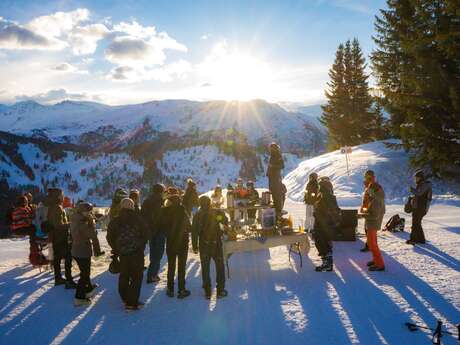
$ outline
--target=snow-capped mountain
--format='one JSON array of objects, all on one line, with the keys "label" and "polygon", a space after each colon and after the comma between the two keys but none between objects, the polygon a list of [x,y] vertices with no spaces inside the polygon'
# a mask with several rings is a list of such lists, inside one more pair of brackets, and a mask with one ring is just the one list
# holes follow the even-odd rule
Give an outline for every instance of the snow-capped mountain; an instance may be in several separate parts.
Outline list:
[{"label": "snow-capped mountain", "polygon": [[[325,176],[329,177],[334,186],[335,193],[338,199],[339,203],[355,205],[360,202],[363,191],[363,177],[366,170],[371,169],[376,173],[378,181],[384,188],[387,201],[400,202],[409,195],[409,186],[414,185],[413,176],[414,171],[409,167],[408,154],[403,150],[395,148],[399,142],[395,140],[387,140],[370,143],[353,147],[348,157],[349,175],[347,171],[347,163],[345,155],[339,151],[335,151],[306,160],[300,163],[297,168],[288,174],[284,179],[288,192],[288,197],[293,200],[302,202],[309,174],[315,172],[320,176]],[[451,181],[441,181],[433,179],[433,197],[438,200],[460,200],[460,185]]]},{"label": "snow-capped mountain", "polygon": [[324,131],[308,115],[287,111],[278,105],[259,100],[244,102],[231,101],[233,102],[220,101],[200,102],[184,100],[164,100],[131,105],[110,106],[97,103],[66,101],[52,105],[42,105],[32,101],[19,102],[0,111],[0,130],[21,135],[46,137],[54,141],[84,144],[88,133],[95,133],[104,136],[104,131],[110,130],[109,141],[125,140],[147,123],[152,128],[151,139],[157,137],[159,133],[172,133],[179,137],[196,133],[220,132],[226,130],[233,129],[244,135],[249,143],[253,145],[277,140],[286,151],[308,154],[316,153],[324,147]]}]

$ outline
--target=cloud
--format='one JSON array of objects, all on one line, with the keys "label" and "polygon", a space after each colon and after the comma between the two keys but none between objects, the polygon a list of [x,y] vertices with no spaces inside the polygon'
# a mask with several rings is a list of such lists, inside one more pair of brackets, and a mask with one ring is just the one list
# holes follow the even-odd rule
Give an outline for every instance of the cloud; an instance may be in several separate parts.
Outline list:
[{"label": "cloud", "polygon": [[66,46],[65,42],[36,33],[14,22],[7,21],[0,17],[0,48],[2,49],[15,50],[13,49],[26,50],[34,49],[43,50],[58,50],[62,49]]},{"label": "cloud", "polygon": [[111,31],[103,24],[96,23],[84,26],[77,26],[70,32],[69,36],[69,40],[72,46],[73,53],[77,55],[84,55],[91,54],[95,52],[97,47],[97,43],[102,39],[108,36]]},{"label": "cloud", "polygon": [[153,80],[165,82],[169,82],[178,79],[184,78],[193,69],[191,64],[184,60],[180,60],[160,67],[150,68],[126,66],[119,66],[113,69],[108,76],[109,79],[116,81],[121,81],[131,83],[148,80]]},{"label": "cloud", "polygon": [[151,26],[144,27],[135,21],[131,23],[122,22],[114,26],[113,30],[115,37],[106,49],[105,54],[107,60],[120,66],[142,67],[147,66],[161,65],[165,63],[166,57],[165,50],[187,51],[187,47],[169,36],[166,32],[161,32],[157,33],[155,27]]},{"label": "cloud", "polygon": [[27,24],[27,27],[31,30],[45,36],[50,37],[57,37],[61,36],[64,32],[68,32],[72,30],[78,23],[88,20],[90,14],[88,9],[78,9],[73,11],[67,12],[57,12],[53,14],[44,16],[37,17]]},{"label": "cloud", "polygon": [[211,35],[205,34],[201,36],[200,39],[203,40],[207,40],[210,36]]},{"label": "cloud", "polygon": [[29,96],[30,95],[20,95],[15,97],[16,101],[22,101],[33,100],[43,104],[59,102],[65,100],[75,100],[80,101],[78,100],[97,101],[103,101],[104,97],[101,95],[95,95],[84,93],[70,93],[65,89],[56,89],[50,90],[45,93],[41,93]]},{"label": "cloud", "polygon": [[50,67],[51,70],[56,71],[62,73],[71,73],[88,74],[88,71],[86,70],[81,70],[75,66],[66,62],[64,62]]}]

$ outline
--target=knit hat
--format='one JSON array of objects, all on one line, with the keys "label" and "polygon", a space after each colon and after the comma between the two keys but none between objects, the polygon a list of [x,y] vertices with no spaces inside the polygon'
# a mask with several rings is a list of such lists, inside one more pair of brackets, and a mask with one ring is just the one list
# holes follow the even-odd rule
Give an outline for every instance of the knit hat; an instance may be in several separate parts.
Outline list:
[{"label": "knit hat", "polygon": [[125,209],[134,210],[135,205],[133,200],[129,198],[123,198],[120,203],[120,207],[121,209]]},{"label": "knit hat", "polygon": [[417,177],[423,179],[425,178],[425,174],[424,174],[423,170],[417,170],[414,175],[414,177]]}]

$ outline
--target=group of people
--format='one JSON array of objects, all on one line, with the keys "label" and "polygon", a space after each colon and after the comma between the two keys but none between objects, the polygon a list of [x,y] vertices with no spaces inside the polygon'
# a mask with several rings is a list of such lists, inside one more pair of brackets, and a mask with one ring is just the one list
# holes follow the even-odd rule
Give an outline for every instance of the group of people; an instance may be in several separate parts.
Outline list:
[{"label": "group of people", "polygon": [[[107,240],[112,252],[112,261],[108,270],[119,274],[118,289],[121,299],[127,310],[138,310],[143,304],[139,299],[144,273],[144,249],[149,244],[149,262],[146,278],[148,284],[160,281],[159,273],[161,260],[166,249],[168,266],[166,295],[174,298],[177,267],[177,298],[182,299],[190,295],[190,291],[186,289],[186,265],[188,256],[190,233],[193,252],[200,255],[202,278],[202,286],[206,299],[211,298],[212,290],[210,275],[211,260],[215,263],[217,298],[226,297],[222,236],[228,227],[229,221],[222,209],[224,199],[221,185],[217,186],[210,197],[204,195],[200,197],[194,181],[189,178],[184,192],[178,188],[155,184],[142,204],[139,190],[126,191],[120,188],[115,191],[109,213]],[[91,282],[91,257],[104,255],[98,240],[93,205],[84,201],[78,201],[74,206],[60,188],[50,188],[44,201],[35,206],[31,193],[20,196],[11,216],[13,234],[30,237],[30,257],[38,258],[39,264],[48,261],[39,251],[40,243],[47,242],[51,251],[55,286],[64,285],[66,289],[76,289],[74,302],[76,306],[90,303],[98,285]],[[333,270],[332,240],[335,229],[340,226],[341,214],[330,179],[313,173],[309,177],[304,200],[307,205],[307,218],[312,220],[305,226],[312,230],[316,247],[323,262],[314,269],[320,272]],[[372,260],[368,262],[369,271],[385,271],[385,264],[377,243],[377,231],[381,229],[385,208],[385,192],[371,169],[364,174],[365,189],[359,214],[365,220],[366,244],[362,251],[372,251]],[[428,210],[431,199],[431,184],[419,170],[415,175],[416,187],[411,189],[412,230],[408,244],[426,243],[421,223]],[[280,175],[284,165],[278,144],[271,144],[267,174],[277,219],[281,218],[286,191]],[[235,187],[228,185],[226,194],[254,205],[261,200],[252,180],[245,183],[239,178]],[[74,282],[72,274],[72,260],[76,260],[80,273],[79,283]],[[256,210],[248,210],[248,218],[255,218]],[[61,270],[61,261],[64,261],[64,279]]]},{"label": "group of people", "polygon": [[147,271],[147,284],[160,281],[159,273],[160,263],[166,249],[168,266],[167,277],[167,296],[175,297],[175,280],[177,267],[177,298],[182,299],[190,296],[190,291],[186,289],[186,266],[189,249],[189,235],[192,234],[192,245],[194,253],[199,253],[201,262],[203,287],[207,299],[211,298],[210,262],[212,258],[216,264],[217,298],[226,297],[224,266],[222,247],[222,240],[223,228],[228,222],[226,215],[212,206],[211,198],[207,196],[198,197],[195,182],[189,178],[185,192],[175,187],[166,188],[161,184],[156,184],[152,187],[151,192],[142,204],[138,204],[139,198],[130,198],[128,194],[121,190],[117,191],[110,212],[110,220],[107,231],[107,241],[111,248],[114,260],[119,260],[119,294],[127,309],[134,310],[138,309],[143,304],[139,299],[143,276],[144,264],[144,249],[148,241],[150,248],[150,261]]},{"label": "group of people", "polygon": [[[316,272],[333,271],[332,239],[333,234],[340,225],[341,217],[341,212],[334,194],[333,186],[328,177],[320,177],[315,173],[310,173],[305,192],[304,201],[307,206],[306,211],[306,228],[312,231],[316,247],[323,263],[316,267]],[[377,233],[382,227],[383,218],[385,214],[385,194],[383,188],[377,181],[376,174],[371,169],[364,173],[364,182],[365,189],[359,211],[358,217],[364,218],[365,224],[366,242],[362,252],[372,251],[372,259],[367,264],[369,271],[385,271],[384,261],[377,242]],[[426,178],[422,170],[415,172],[414,178],[416,186],[410,188],[412,195],[409,199],[412,216],[412,226],[409,240],[405,241],[408,244],[425,244],[425,238],[422,226],[422,219],[427,214],[432,197],[432,190],[431,183]]]}]

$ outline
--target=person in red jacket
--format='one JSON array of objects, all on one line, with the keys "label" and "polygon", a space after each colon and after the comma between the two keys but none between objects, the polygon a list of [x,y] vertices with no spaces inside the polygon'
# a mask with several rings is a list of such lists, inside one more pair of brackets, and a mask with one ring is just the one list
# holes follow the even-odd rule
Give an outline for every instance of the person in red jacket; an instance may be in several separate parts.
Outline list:
[{"label": "person in red jacket", "polygon": [[360,209],[360,213],[365,220],[365,227],[367,238],[367,243],[373,256],[373,260],[368,262],[369,271],[384,271],[385,269],[384,261],[377,243],[377,231],[380,230],[385,212],[385,194],[381,185],[377,183],[375,174],[371,169],[365,172],[364,180],[365,190],[362,205]]},{"label": "person in red jacket", "polygon": [[28,199],[24,196],[20,196],[17,201],[17,205],[14,209],[12,213],[12,219],[11,230],[14,235],[27,236],[25,235],[33,236],[35,233],[35,228],[32,223],[33,218],[33,214],[31,209],[28,205]]}]

